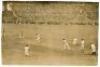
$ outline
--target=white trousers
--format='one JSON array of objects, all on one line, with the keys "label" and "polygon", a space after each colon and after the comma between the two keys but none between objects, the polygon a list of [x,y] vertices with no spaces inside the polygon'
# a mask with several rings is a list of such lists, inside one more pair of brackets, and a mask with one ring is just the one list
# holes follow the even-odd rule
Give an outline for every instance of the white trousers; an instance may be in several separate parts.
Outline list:
[{"label": "white trousers", "polygon": [[25,50],[25,55],[28,56],[29,56],[29,50]]},{"label": "white trousers", "polygon": [[64,49],[68,48],[66,49],[71,50],[70,46],[68,44],[64,44]]}]

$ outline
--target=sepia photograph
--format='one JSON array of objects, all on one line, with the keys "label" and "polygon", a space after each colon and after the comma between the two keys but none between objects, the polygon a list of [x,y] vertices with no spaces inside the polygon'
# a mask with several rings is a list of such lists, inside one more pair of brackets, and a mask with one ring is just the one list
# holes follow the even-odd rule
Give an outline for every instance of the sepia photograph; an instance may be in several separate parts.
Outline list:
[{"label": "sepia photograph", "polygon": [[2,35],[1,39],[2,55],[2,64],[5,65],[53,65],[72,66],[76,65],[81,66],[86,65],[90,66],[94,66],[98,65],[98,37],[99,17],[99,2],[85,2],[63,1],[2,1],[2,29],[1,33]]}]

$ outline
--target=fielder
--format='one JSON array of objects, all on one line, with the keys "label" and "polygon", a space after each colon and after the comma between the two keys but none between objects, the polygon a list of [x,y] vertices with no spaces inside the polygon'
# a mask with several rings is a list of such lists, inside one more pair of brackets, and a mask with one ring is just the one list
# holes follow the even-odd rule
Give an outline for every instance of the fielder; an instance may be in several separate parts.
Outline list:
[{"label": "fielder", "polygon": [[68,48],[66,49],[71,50],[71,48],[66,39],[63,39],[64,45],[64,49]]},{"label": "fielder", "polygon": [[41,38],[40,36],[41,35],[37,33],[36,35],[36,39],[39,43]]},{"label": "fielder", "polygon": [[85,40],[83,39],[81,39],[81,44],[80,48],[83,53],[84,51]]},{"label": "fielder", "polygon": [[29,56],[29,52],[30,48],[29,45],[25,45],[24,50],[25,56]]},{"label": "fielder", "polygon": [[92,52],[91,50],[92,53],[90,54],[95,55],[96,55],[96,48],[95,44],[94,45],[92,42],[91,47]]}]

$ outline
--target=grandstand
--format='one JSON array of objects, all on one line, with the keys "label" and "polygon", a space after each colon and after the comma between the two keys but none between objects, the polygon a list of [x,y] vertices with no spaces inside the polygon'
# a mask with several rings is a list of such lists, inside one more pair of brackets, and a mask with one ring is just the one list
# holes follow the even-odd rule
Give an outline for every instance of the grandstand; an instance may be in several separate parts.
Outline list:
[{"label": "grandstand", "polygon": [[[79,23],[87,24],[91,23],[89,24],[94,24],[96,23],[97,25],[98,16],[98,12],[97,7],[98,9],[98,4],[96,3],[82,3],[66,2],[68,3],[63,2],[59,3],[61,2],[57,2],[51,3],[53,2],[46,2],[48,3],[44,2],[11,2],[14,4],[11,6],[13,10],[11,11],[14,12],[15,12],[17,16],[17,19],[19,19],[19,22],[22,23],[31,23],[35,24],[33,23],[48,24],[57,24],[55,23],[62,24],[69,24],[74,23],[72,24],[77,23],[75,24]],[[12,19],[8,16],[10,15],[12,15],[11,17],[13,17],[13,13],[11,14],[11,12],[7,12],[7,10],[4,11],[4,16],[3,14],[4,18],[2,19],[6,20],[5,19],[7,20],[8,17],[10,18],[8,20],[12,20],[12,23],[14,23],[13,21],[14,19],[12,18]],[[7,4],[7,2],[4,2],[4,6],[8,5]],[[5,15],[6,13],[6,17]]]}]

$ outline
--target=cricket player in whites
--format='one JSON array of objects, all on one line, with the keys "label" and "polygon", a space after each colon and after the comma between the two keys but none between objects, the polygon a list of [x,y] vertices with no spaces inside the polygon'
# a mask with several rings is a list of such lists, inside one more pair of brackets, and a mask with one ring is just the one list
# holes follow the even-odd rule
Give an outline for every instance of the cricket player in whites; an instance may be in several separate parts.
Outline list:
[{"label": "cricket player in whites", "polygon": [[96,47],[94,43],[92,43],[91,46],[91,51],[92,53],[90,54],[95,55],[96,55]]},{"label": "cricket player in whites", "polygon": [[71,48],[69,44],[66,39],[63,39],[64,45],[64,49],[72,50],[71,49]]},{"label": "cricket player in whites", "polygon": [[37,33],[36,35],[36,39],[39,43],[41,38],[39,33]]},{"label": "cricket player in whites", "polygon": [[30,49],[29,45],[25,45],[24,50],[25,56],[29,56],[30,54],[29,53]]},{"label": "cricket player in whites", "polygon": [[85,52],[84,51],[85,40],[83,39],[81,39],[81,44],[80,48],[81,52]]}]

